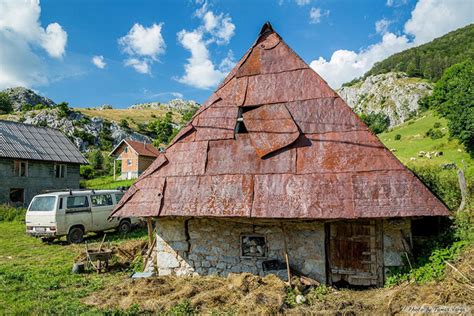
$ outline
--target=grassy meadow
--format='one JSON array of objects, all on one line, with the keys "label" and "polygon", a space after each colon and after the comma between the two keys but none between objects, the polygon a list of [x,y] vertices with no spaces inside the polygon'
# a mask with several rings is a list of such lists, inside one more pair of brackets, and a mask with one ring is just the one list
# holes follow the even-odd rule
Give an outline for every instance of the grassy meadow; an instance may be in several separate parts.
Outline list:
[{"label": "grassy meadow", "polygon": [[[25,234],[25,225],[23,221],[0,221],[0,314],[35,315],[67,314],[69,315],[98,312],[95,308],[84,304],[81,300],[93,292],[117,283],[132,272],[126,269],[112,273],[96,274],[98,273],[76,274],[71,273],[72,266],[76,258],[84,252],[84,245],[67,245],[64,240],[47,244]],[[120,245],[133,239],[146,239],[146,230],[136,230],[127,236],[121,236],[115,233],[107,234],[113,245]],[[92,234],[86,240],[92,248],[97,248],[101,240],[100,236]]]},{"label": "grassy meadow", "polygon": [[[146,123],[160,117],[164,117],[169,110],[165,109],[106,109],[102,110],[85,108],[76,108],[75,110],[84,114],[90,117],[101,117],[110,121],[118,123],[123,119],[126,119],[129,123],[131,127],[137,127],[137,124]],[[173,118],[175,122],[179,121],[181,116],[175,111],[173,111]]]},{"label": "grassy meadow", "polygon": [[[473,173],[474,169],[473,159],[467,154],[462,145],[455,139],[450,140],[447,122],[444,118],[438,117],[433,111],[428,111],[423,113],[420,117],[410,120],[398,126],[387,132],[378,135],[384,145],[392,151],[405,165],[422,166],[440,166],[440,165],[454,162],[459,167],[463,166],[462,162],[463,160],[470,174]],[[433,139],[425,135],[429,129],[434,127],[436,123],[439,123],[439,129],[443,132],[444,136],[438,139]],[[437,151],[442,152],[442,156],[429,158],[417,156],[420,151],[429,152]],[[398,133],[402,137],[398,140],[395,139]]]},{"label": "grassy meadow", "polygon": [[113,176],[103,176],[105,177],[94,178],[96,179],[85,180],[81,180],[80,184],[82,188],[93,189],[116,189],[121,186],[128,187],[132,185],[136,179],[124,180],[115,180],[114,181]]}]

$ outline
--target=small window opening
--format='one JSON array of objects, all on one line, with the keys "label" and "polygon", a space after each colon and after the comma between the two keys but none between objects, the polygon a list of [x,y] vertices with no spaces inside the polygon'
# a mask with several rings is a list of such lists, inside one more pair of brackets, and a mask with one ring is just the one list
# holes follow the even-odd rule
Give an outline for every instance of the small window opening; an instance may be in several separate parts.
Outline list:
[{"label": "small window opening", "polygon": [[23,188],[11,188],[10,191],[10,201],[11,203],[20,204],[24,204],[25,197],[24,190]]},{"label": "small window opening", "polygon": [[20,161],[16,160],[15,162],[14,160],[14,176],[19,177],[27,177],[28,175],[28,165],[27,161]]},{"label": "small window opening", "polygon": [[248,133],[248,131],[244,123],[243,117],[243,113],[245,113],[258,107],[251,106],[249,107],[239,107],[238,117],[234,131],[234,136],[236,136],[238,134],[243,134]]},{"label": "small window opening", "polygon": [[266,240],[265,236],[252,234],[253,235],[241,235],[241,256],[244,258],[263,258],[267,256],[267,251]]},{"label": "small window opening", "polygon": [[66,174],[66,165],[62,164],[56,164],[55,167],[55,177],[58,178],[65,178]]}]

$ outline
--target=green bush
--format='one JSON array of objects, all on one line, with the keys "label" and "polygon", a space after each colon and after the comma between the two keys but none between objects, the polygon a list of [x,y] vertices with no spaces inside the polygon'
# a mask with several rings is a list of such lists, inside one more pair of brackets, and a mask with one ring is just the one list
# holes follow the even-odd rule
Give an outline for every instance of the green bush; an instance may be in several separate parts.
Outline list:
[{"label": "green bush", "polygon": [[95,172],[93,167],[89,165],[81,165],[80,168],[80,175],[85,179],[91,179],[95,177]]},{"label": "green bush", "polygon": [[306,297],[308,301],[309,304],[312,305],[316,304],[316,302],[324,300],[325,296],[329,293],[329,288],[325,285],[324,284],[317,287],[313,288],[307,293]]},{"label": "green bush", "polygon": [[446,204],[449,209],[453,210],[457,209],[461,201],[461,193],[459,187],[456,170],[445,170],[440,167],[430,167],[424,166],[422,167],[408,166],[432,192]]},{"label": "green bush", "polygon": [[171,315],[181,316],[182,315],[193,315],[197,313],[197,312],[193,307],[189,300],[184,300],[179,303],[173,306],[166,314]]},{"label": "green bush", "polygon": [[435,128],[436,129],[441,127],[441,123],[439,122],[435,122],[433,126],[433,128]]},{"label": "green bush", "polygon": [[379,134],[385,131],[387,131],[390,125],[390,120],[388,116],[382,113],[376,113],[372,112],[368,114],[361,114],[360,117],[364,123],[368,126],[370,130],[376,134]]},{"label": "green bush", "polygon": [[401,139],[401,135],[400,134],[396,134],[394,138],[396,140],[400,140]]},{"label": "green bush", "polygon": [[7,222],[16,221],[24,221],[26,212],[26,209],[21,207],[20,208],[11,206],[6,204],[0,204],[0,222],[3,221],[9,221]]},{"label": "green bush", "polygon": [[442,138],[444,136],[443,132],[439,129],[430,128],[425,134],[428,138],[429,137],[434,140]]}]

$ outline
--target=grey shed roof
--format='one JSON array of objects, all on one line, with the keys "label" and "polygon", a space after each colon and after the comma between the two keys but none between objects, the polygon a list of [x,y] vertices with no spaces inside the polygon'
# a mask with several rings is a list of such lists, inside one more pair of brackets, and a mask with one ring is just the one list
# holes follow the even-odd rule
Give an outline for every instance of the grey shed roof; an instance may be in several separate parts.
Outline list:
[{"label": "grey shed roof", "polygon": [[31,125],[8,121],[0,120],[0,157],[7,158],[15,158],[22,159],[84,164],[89,163],[71,141],[63,134],[59,131],[51,128],[42,127],[38,127]]}]

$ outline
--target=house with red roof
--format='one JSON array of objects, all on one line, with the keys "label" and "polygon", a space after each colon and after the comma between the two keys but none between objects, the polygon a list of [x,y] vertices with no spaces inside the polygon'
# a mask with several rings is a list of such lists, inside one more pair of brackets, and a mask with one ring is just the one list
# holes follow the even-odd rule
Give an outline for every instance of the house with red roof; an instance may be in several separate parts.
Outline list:
[{"label": "house with red roof", "polygon": [[[124,139],[115,147],[109,155],[115,158],[114,163],[114,179],[132,179],[137,178],[149,167],[159,154],[159,150],[155,148],[152,144],[148,143],[135,141],[127,139]],[[115,171],[116,161],[121,161],[121,173],[119,177],[116,177]]]}]

